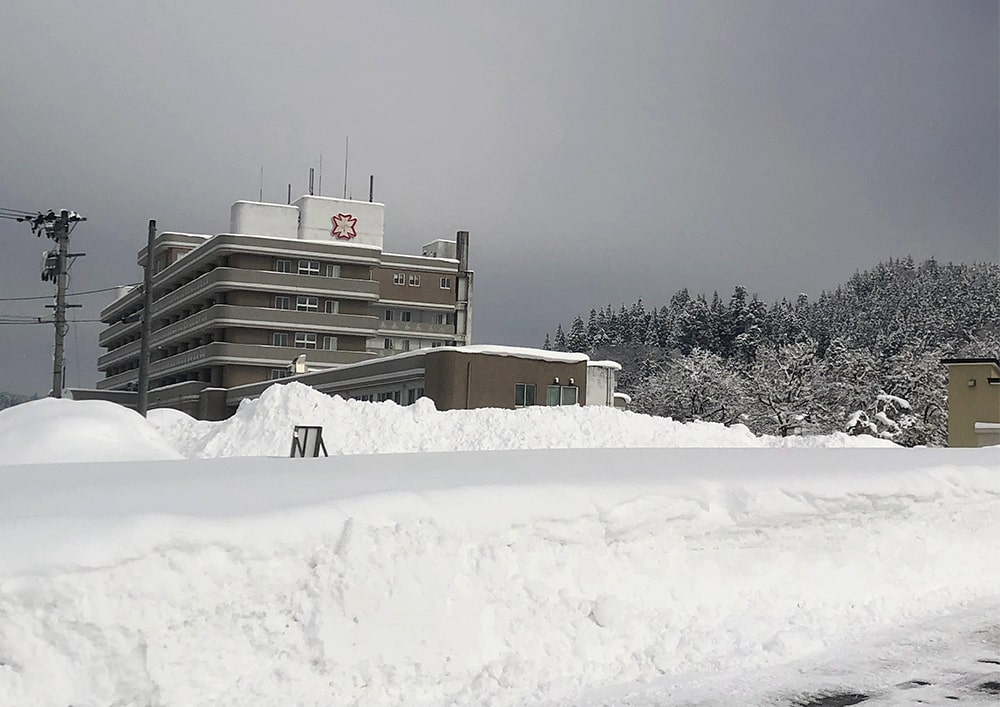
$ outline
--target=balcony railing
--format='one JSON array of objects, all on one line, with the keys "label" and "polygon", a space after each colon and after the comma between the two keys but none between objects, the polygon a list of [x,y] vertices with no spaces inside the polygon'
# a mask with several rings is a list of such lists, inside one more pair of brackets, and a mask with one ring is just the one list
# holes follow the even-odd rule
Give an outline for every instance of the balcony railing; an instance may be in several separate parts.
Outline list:
[{"label": "balcony railing", "polygon": [[[167,345],[217,329],[234,328],[305,331],[319,334],[375,337],[378,320],[375,316],[335,314],[226,305],[216,305],[153,332],[151,339],[151,347]],[[138,359],[141,342],[134,341],[106,353],[98,358],[98,369],[102,370],[128,359]]]},{"label": "balcony railing", "polygon": [[99,345],[104,346],[109,342],[127,334],[138,332],[141,327],[141,320],[137,318],[133,321],[125,322],[120,321],[103,330],[99,335]]},{"label": "balcony railing", "polygon": [[150,367],[150,376],[163,376],[213,365],[237,364],[276,367],[286,367],[293,359],[302,354],[307,354],[307,363],[318,363],[332,365],[354,363],[372,358],[371,354],[367,352],[264,346],[259,345],[222,342],[213,342],[151,363]]},{"label": "balcony railing", "polygon": [[216,268],[154,301],[153,309],[155,316],[164,316],[177,307],[205,296],[210,292],[234,290],[261,291],[280,293],[302,294],[374,301],[378,299],[379,285],[377,281],[304,275],[232,268]]}]

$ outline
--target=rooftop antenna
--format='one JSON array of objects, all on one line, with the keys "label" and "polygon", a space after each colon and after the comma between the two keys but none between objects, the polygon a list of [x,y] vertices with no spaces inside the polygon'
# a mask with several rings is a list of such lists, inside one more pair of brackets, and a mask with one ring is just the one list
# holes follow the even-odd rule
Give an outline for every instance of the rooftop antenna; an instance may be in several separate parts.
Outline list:
[{"label": "rooftop antenna", "polygon": [[322,151],[319,155],[318,185],[317,192],[317,196],[322,196],[322,184],[323,162]]},{"label": "rooftop antenna", "polygon": [[310,167],[309,169],[309,173],[308,192],[310,196],[314,195],[314,168]]},{"label": "rooftop antenna", "polygon": [[291,196],[292,186],[289,182],[287,189],[287,204],[290,205],[291,201]]},{"label": "rooftop antenna", "polygon": [[259,191],[259,202],[263,202],[263,191],[264,171],[264,167],[262,164],[260,168]]},{"label": "rooftop antenna", "polygon": [[369,196],[369,202],[373,202],[374,175],[370,175]]},{"label": "rooftop antenna", "polygon": [[349,144],[349,136],[345,138],[345,154],[344,175],[344,179],[343,198],[347,198],[348,167]]}]

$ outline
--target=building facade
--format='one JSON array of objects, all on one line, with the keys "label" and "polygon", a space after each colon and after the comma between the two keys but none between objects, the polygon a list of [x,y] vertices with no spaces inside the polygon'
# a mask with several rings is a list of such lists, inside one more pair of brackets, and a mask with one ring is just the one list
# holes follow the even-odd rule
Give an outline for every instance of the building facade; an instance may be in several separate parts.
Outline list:
[{"label": "building facade", "polygon": [[[332,369],[407,351],[471,344],[473,275],[469,267],[468,233],[460,230],[455,241],[437,240],[424,246],[420,255],[393,254],[383,251],[384,208],[383,204],[305,195],[290,205],[237,201],[231,208],[230,232],[213,236],[165,232],[154,239],[149,388],[231,388],[278,379],[296,373],[291,361],[299,359],[299,372]],[[126,290],[100,313],[106,327],[98,339],[105,353],[99,357],[98,368],[104,375],[97,388],[108,391],[130,391],[137,385],[143,309],[142,287]],[[138,263],[146,263],[146,248],[138,252]]]}]

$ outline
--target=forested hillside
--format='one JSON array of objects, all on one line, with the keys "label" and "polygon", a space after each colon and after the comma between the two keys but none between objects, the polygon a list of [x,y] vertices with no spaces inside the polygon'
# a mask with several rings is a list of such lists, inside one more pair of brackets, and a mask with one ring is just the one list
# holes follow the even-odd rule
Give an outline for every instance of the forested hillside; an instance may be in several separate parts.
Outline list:
[{"label": "forested hillside", "polygon": [[24,396],[11,393],[4,391],[0,391],[0,410],[5,409],[24,402],[35,399],[35,396]]},{"label": "forested hillside", "polygon": [[624,364],[618,389],[633,396],[632,410],[686,421],[694,419],[745,424],[757,433],[784,434],[800,427],[804,433],[840,431],[881,435],[907,445],[942,445],[946,439],[946,371],[939,359],[951,356],[1000,356],[1000,264],[944,265],[932,260],[917,264],[910,258],[882,263],[849,279],[845,284],[811,302],[805,295],[767,305],[738,285],[727,301],[679,290],[666,305],[649,308],[640,300],[628,307],[592,309],[587,320],[579,315],[566,330],[560,324],[553,337],[546,336],[545,348],[588,353],[594,358],[611,358]]}]

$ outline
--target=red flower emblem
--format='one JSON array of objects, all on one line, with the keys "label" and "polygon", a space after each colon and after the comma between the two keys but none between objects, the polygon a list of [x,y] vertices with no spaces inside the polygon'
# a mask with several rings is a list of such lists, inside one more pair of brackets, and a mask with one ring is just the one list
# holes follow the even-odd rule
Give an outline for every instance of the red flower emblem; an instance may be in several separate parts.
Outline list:
[{"label": "red flower emblem", "polygon": [[357,222],[356,218],[349,214],[339,213],[331,219],[333,226],[331,233],[338,239],[349,240],[355,238],[357,235],[355,228]]}]

